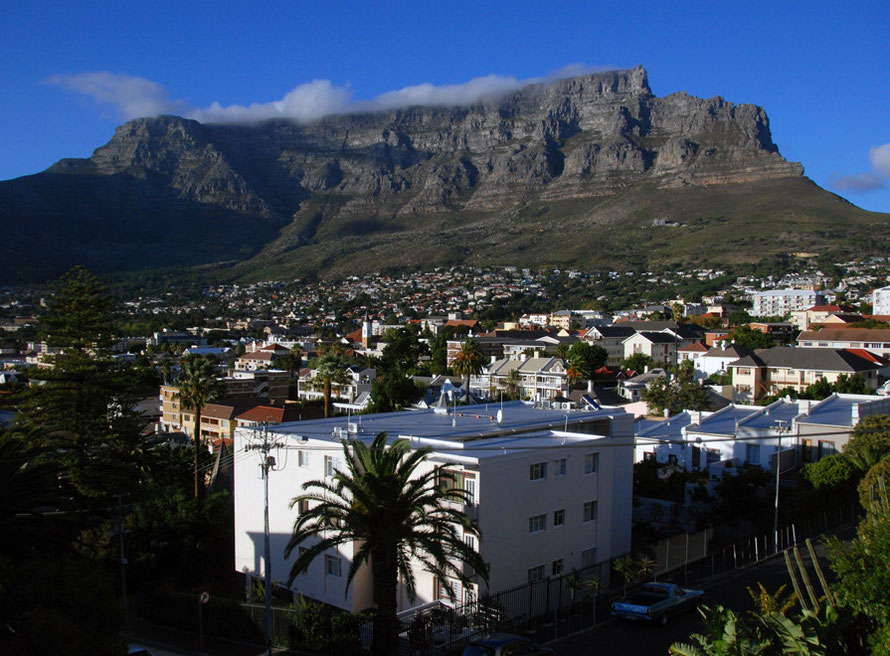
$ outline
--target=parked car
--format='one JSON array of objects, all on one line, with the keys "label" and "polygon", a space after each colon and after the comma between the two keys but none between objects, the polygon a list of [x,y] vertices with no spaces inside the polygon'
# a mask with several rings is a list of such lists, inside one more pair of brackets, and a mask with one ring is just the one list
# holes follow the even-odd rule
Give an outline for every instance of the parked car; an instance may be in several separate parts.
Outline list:
[{"label": "parked car", "polygon": [[154,656],[153,652],[149,650],[149,648],[142,645],[136,644],[130,644],[128,648],[128,656]]},{"label": "parked car", "polygon": [[542,647],[523,637],[511,634],[498,633],[470,642],[463,652],[463,656],[514,656],[537,655],[554,655],[553,650]]},{"label": "parked car", "polygon": [[675,584],[654,582],[645,584],[640,590],[612,604],[612,615],[633,620],[641,620],[666,624],[670,616],[695,607],[703,600],[704,591],[682,588]]}]

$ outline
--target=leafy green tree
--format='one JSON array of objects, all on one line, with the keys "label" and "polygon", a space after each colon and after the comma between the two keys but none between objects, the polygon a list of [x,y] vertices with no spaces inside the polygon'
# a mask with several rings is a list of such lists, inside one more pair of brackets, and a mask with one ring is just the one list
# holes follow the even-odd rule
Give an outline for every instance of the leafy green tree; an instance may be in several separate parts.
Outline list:
[{"label": "leafy green tree", "polygon": [[21,397],[16,425],[29,442],[41,447],[61,465],[60,482],[71,495],[89,499],[95,507],[103,507],[111,495],[138,487],[140,478],[128,469],[135,464],[122,456],[140,451],[131,447],[141,441],[140,433],[145,423],[131,409],[137,399],[133,385],[136,378],[128,365],[119,365],[110,358],[108,350],[116,325],[114,302],[104,286],[90,273],[82,269],[75,269],[61,279],[40,320],[41,330],[48,344],[61,350],[51,357],[52,368],[43,368],[31,376],[34,383]]},{"label": "leafy green tree", "polygon": [[622,360],[620,364],[621,369],[632,370],[641,373],[654,364],[654,360],[646,354],[642,353],[635,353]]},{"label": "leafy green tree", "polygon": [[873,498],[870,493],[864,500],[866,504],[866,516],[859,524],[856,538],[847,544],[834,537],[829,539],[829,558],[837,579],[831,588],[839,603],[859,613],[869,620],[869,642],[873,655],[890,653],[890,596],[886,593],[890,587],[890,504],[887,492],[887,468],[883,466],[885,461],[876,465],[884,470],[883,485],[875,485]]},{"label": "leafy green tree", "polygon": [[589,380],[593,378],[594,372],[605,364],[608,358],[608,353],[605,349],[598,345],[592,344],[586,341],[577,341],[568,350],[567,360],[579,369],[584,379]]},{"label": "leafy green tree", "polygon": [[420,399],[423,394],[422,389],[415,384],[412,378],[399,370],[393,370],[375,379],[372,385],[371,395],[373,412],[387,412],[401,410],[409,406]]},{"label": "leafy green tree", "polygon": [[803,396],[810,399],[821,400],[826,398],[831,395],[834,391],[833,387],[824,377],[820,377],[816,382],[806,387]]},{"label": "leafy green tree", "polygon": [[462,344],[452,363],[452,367],[456,374],[465,377],[466,404],[471,402],[470,389],[470,380],[471,376],[481,373],[484,367],[484,363],[485,359],[478,342],[472,338],[468,338]]},{"label": "leafy green tree", "polygon": [[37,545],[59,544],[62,536],[59,518],[48,513],[59,510],[66,502],[58,487],[59,465],[54,459],[40,459],[42,450],[18,436],[0,429],[0,557],[15,559],[21,558],[33,552]]},{"label": "leafy green tree", "polygon": [[841,454],[833,454],[806,465],[801,469],[801,477],[808,482],[817,490],[833,491],[851,485],[856,479],[856,470],[850,462],[849,458]]},{"label": "leafy green tree", "polygon": [[693,381],[682,382],[678,380],[671,381],[666,376],[654,380],[641,395],[643,400],[647,402],[650,413],[661,415],[667,409],[671,416],[684,410],[703,410],[708,408],[710,403],[705,388]]},{"label": "leafy green tree", "polygon": [[741,326],[750,324],[753,320],[749,313],[743,310],[738,310],[729,314],[728,319],[731,326]]},{"label": "leafy green tree", "polygon": [[429,348],[425,342],[421,341],[416,330],[404,328],[387,331],[383,338],[386,343],[381,356],[380,367],[384,373],[398,369],[407,373],[416,373],[419,362],[422,356],[426,356],[430,354]]},{"label": "leafy green tree", "polygon": [[776,346],[776,342],[772,336],[757,330],[754,330],[747,326],[736,326],[732,331],[731,335],[736,345],[752,349],[764,349]]},{"label": "leafy green tree", "polygon": [[396,440],[387,446],[387,433],[379,433],[369,446],[356,438],[343,442],[346,470],[338,472],[329,480],[310,481],[304,484],[305,493],[292,499],[291,508],[307,502],[310,507],[297,518],[284,557],[289,557],[310,538],[318,539],[298,555],[291,568],[289,586],[318,557],[341,545],[354,544],[355,550],[346,581],[350,585],[362,565],[370,567],[373,581],[373,599],[377,609],[374,624],[372,651],[376,654],[398,654],[397,586],[400,577],[410,596],[414,597],[416,581],[411,565],[412,558],[418,560],[444,583],[448,575],[469,584],[460,564],[469,563],[483,579],[487,579],[487,569],[479,554],[462,539],[461,532],[479,536],[478,528],[449,500],[468,501],[464,490],[452,488],[438,480],[438,470],[423,467],[430,449],[412,450],[407,440]]},{"label": "leafy green tree", "polygon": [[199,452],[205,448],[202,442],[201,429],[201,419],[204,406],[216,399],[221,393],[222,388],[213,365],[208,360],[201,358],[189,358],[184,361],[177,382],[178,391],[177,393],[182,409],[191,411],[194,416],[194,429],[193,434],[194,452],[194,497],[199,499],[202,489],[199,482]]},{"label": "leafy green tree", "polygon": [[867,471],[890,453],[890,415],[870,415],[860,420],[853,430],[851,436],[843,450],[843,454],[852,466],[861,472]]}]

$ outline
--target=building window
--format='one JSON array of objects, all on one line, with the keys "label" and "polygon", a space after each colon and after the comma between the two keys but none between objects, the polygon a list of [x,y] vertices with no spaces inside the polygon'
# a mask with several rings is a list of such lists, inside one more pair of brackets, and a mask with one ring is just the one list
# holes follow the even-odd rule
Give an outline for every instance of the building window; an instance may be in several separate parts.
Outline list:
[{"label": "building window", "polygon": [[746,444],[746,462],[752,464],[760,464],[760,445],[752,444]]},{"label": "building window", "polygon": [[559,559],[552,562],[551,572],[552,576],[556,576],[561,575],[564,571],[564,559]]},{"label": "building window", "polygon": [[582,562],[582,567],[591,567],[596,564],[596,547],[584,550],[581,552]]},{"label": "building window", "polygon": [[565,476],[566,474],[567,462],[566,458],[562,458],[555,461],[555,476]]},{"label": "building window", "polygon": [[309,509],[309,501],[306,499],[304,499],[299,501],[298,507],[298,511],[299,515],[305,514]]},{"label": "building window", "polygon": [[545,576],[545,565],[539,565],[528,570],[528,582],[532,583],[544,580]]},{"label": "building window", "polygon": [[475,474],[459,470],[441,469],[439,473],[439,484],[445,487],[446,491],[461,491],[464,493],[454,492],[448,495],[449,500],[470,505],[476,504],[476,483]]},{"label": "building window", "polygon": [[583,522],[593,521],[597,519],[597,512],[598,502],[596,501],[585,502],[583,508]]},{"label": "building window", "polygon": [[584,466],[584,474],[596,473],[598,471],[599,461],[599,453],[589,453],[585,455]]},{"label": "building window", "polygon": [[553,512],[553,524],[556,528],[556,526],[563,526],[565,523],[565,509],[560,509]]},{"label": "building window", "polygon": [[309,453],[301,449],[298,453],[298,465],[301,467],[309,467]]},{"label": "building window", "polygon": [[540,514],[529,518],[529,533],[543,532],[546,528],[546,514]]},{"label": "building window", "polygon": [[476,536],[469,534],[464,534],[464,543],[471,549],[476,552],[477,546]]},{"label": "building window", "polygon": [[538,463],[530,465],[529,470],[529,480],[533,481],[538,480],[546,479],[547,471],[547,463]]},{"label": "building window", "polygon": [[334,458],[331,456],[324,456],[324,460],[325,476],[332,476],[335,474],[334,463]]},{"label": "building window", "polygon": [[341,577],[341,559],[338,557],[327,555],[325,557],[325,571],[328,576]]}]

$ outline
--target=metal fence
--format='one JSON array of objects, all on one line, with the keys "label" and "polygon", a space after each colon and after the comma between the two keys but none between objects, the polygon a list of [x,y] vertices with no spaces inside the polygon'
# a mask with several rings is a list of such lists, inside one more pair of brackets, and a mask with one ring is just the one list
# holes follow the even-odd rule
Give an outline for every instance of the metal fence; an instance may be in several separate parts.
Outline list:
[{"label": "metal fence", "polygon": [[[816,538],[836,528],[853,523],[858,517],[857,506],[830,508],[781,527],[777,533],[760,534],[715,549],[711,529],[697,533],[672,536],[647,546],[644,552],[654,556],[647,577],[629,576],[627,581],[617,573],[614,560],[495,593],[482,595],[471,603],[454,607],[444,604],[427,604],[420,610],[401,619],[401,654],[408,656],[459,654],[465,644],[474,637],[497,631],[520,634],[542,643],[592,627],[608,618],[610,602],[624,592],[624,588],[652,579],[672,581],[685,586],[697,586],[716,576],[752,565],[808,538]],[[368,616],[345,613],[314,603],[305,602],[293,607],[272,609],[272,642],[274,646],[330,656],[348,656],[365,653],[371,642],[371,624]],[[240,605],[241,612],[262,635],[264,631],[264,605],[245,603]],[[209,605],[205,617],[205,631],[214,612]]]}]

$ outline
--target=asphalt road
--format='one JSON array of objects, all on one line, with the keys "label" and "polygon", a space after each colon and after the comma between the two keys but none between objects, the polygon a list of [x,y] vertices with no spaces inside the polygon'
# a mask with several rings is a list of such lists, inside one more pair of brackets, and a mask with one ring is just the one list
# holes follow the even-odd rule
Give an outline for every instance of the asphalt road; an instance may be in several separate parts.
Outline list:
[{"label": "asphalt road", "polygon": [[[671,643],[687,640],[689,635],[701,630],[701,616],[694,610],[671,618],[667,626],[651,626],[636,622],[614,619],[593,630],[549,644],[558,656],[593,655],[648,656],[668,654]],[[705,586],[705,603],[712,606],[723,605],[739,612],[753,609],[754,605],[747,591],[747,587],[756,587],[757,582],[763,583],[769,592],[775,592],[780,585],[787,585],[787,592],[793,589],[782,555],[739,571],[726,578],[721,578]],[[812,582],[819,591],[819,585],[806,548],[801,544],[801,554]],[[831,576],[824,548],[817,547],[820,564],[826,576]],[[843,539],[848,539],[854,535],[853,529],[849,529],[837,535]]]}]

